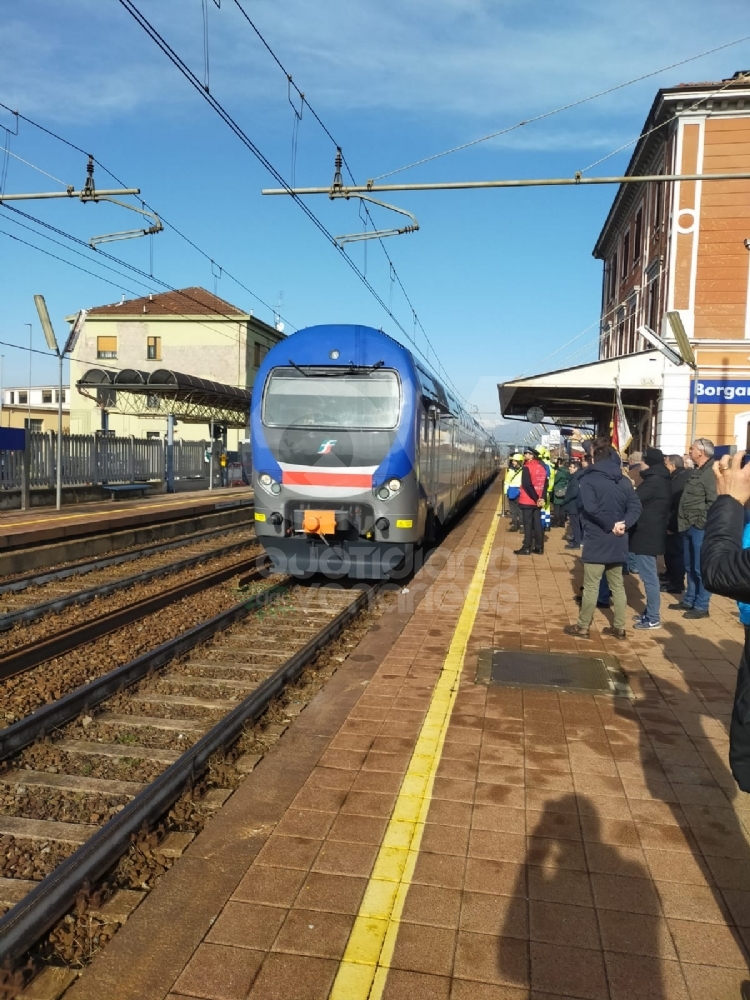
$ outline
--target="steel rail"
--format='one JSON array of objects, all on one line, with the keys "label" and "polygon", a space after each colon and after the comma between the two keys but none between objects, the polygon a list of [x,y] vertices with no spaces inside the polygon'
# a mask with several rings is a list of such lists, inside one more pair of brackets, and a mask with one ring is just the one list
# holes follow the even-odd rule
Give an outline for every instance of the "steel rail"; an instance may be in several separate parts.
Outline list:
[{"label": "steel rail", "polygon": [[[130,802],[0,919],[0,964],[17,962],[69,909],[76,895],[86,883],[92,883],[117,862],[130,846],[132,836],[161,816],[205,768],[210,757],[236,740],[247,722],[260,716],[287,684],[295,680],[319,650],[333,639],[367,604],[376,587],[369,586],[302,649],[287,661]],[[241,616],[262,602],[259,596],[213,619],[212,624],[231,615]]]},{"label": "steel rail", "polygon": [[287,583],[280,583],[259,594],[224,611],[134,659],[83,685],[54,702],[43,706],[24,718],[0,730],[0,760],[6,759],[51,731],[69,722],[119,691],[144,677],[148,672],[156,669],[244,617],[251,611],[270,603],[287,589]]},{"label": "steel rail", "polygon": [[42,585],[51,582],[85,574],[114,565],[118,565],[176,548],[183,547],[216,535],[227,534],[236,530],[246,530],[253,527],[253,522],[249,520],[246,524],[242,522],[221,526],[181,537],[168,542],[141,546],[119,555],[103,557],[99,559],[78,561],[58,569],[36,574],[32,573],[15,577],[6,583],[0,584],[0,594],[21,592],[31,586]]},{"label": "steel rail", "polygon": [[146,570],[136,574],[90,588],[53,598],[48,601],[0,616],[0,632],[5,631],[22,622],[29,622],[51,613],[60,611],[74,605],[86,604],[99,597],[106,597],[119,591],[191,568],[211,559],[220,557],[238,549],[245,542],[236,542],[165,565]]},{"label": "steel rail", "polygon": [[29,643],[0,658],[0,680],[33,668],[46,660],[59,656],[157,611],[180,599],[197,593],[257,566],[258,555],[210,574],[177,586],[114,611],[72,629],[61,631],[42,641]]}]

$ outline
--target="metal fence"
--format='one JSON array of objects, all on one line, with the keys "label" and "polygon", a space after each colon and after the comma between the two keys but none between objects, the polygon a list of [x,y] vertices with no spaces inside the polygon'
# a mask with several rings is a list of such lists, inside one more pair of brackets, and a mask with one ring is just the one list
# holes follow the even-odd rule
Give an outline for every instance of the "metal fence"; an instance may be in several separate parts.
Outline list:
[{"label": "metal fence", "polygon": [[[166,449],[164,440],[104,435],[64,435],[62,441],[62,482],[64,486],[82,486],[164,480],[166,472]],[[30,486],[54,488],[56,480],[57,443],[55,433],[32,432],[28,434]],[[208,441],[180,441],[174,443],[174,476],[180,479],[207,477],[206,449]],[[22,452],[0,450],[0,490],[20,489],[22,485]]]}]

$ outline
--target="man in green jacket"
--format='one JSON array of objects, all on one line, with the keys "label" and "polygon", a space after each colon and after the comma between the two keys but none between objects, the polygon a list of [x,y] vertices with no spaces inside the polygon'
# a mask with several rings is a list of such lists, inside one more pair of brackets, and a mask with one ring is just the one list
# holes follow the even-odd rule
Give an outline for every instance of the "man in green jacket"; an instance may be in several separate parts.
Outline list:
[{"label": "man in green jacket", "polygon": [[683,610],[685,619],[708,618],[710,595],[703,583],[700,564],[700,555],[708,511],[717,496],[716,479],[713,471],[714,461],[714,444],[709,439],[699,438],[690,447],[689,454],[695,466],[686,480],[678,510],[678,529],[683,540],[685,565],[687,576],[687,587],[681,602],[669,606],[673,609]]}]

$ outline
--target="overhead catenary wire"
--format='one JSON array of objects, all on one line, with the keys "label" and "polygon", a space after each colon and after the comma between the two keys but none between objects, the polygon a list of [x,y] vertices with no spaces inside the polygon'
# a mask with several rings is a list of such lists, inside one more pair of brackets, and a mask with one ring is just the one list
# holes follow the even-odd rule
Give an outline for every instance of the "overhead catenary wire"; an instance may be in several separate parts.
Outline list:
[{"label": "overhead catenary wire", "polygon": [[[134,289],[125,284],[117,283],[106,278],[33,244],[18,238],[0,229],[1,233],[26,245],[118,288],[138,298],[143,298],[143,292]],[[188,314],[167,306],[167,311],[177,318],[188,319],[212,332],[224,337],[236,344],[242,343],[242,337],[219,329],[207,322],[196,320],[193,314]],[[175,288],[159,278],[154,278],[151,284],[130,276],[128,279],[153,290],[154,284],[160,285],[167,291],[177,293],[186,301],[195,303],[202,310],[206,308],[205,304],[191,296],[183,290]],[[87,248],[89,247],[84,241],[26,213],[14,210],[25,217]],[[64,249],[83,257],[89,256],[74,249],[13,219],[7,219],[35,234],[51,241]],[[139,268],[108,254],[102,254],[146,278],[152,277]],[[212,309],[213,314],[219,319],[225,319],[231,322],[237,322],[237,316]],[[104,264],[95,259],[92,263],[112,271],[120,277],[126,277],[117,269]]]},{"label": "overhead catenary wire", "polygon": [[[301,100],[301,108],[306,105],[310,113],[334,146],[341,154],[343,164],[353,183],[356,183],[353,173],[340,144],[310,102],[308,97],[303,93],[294,81],[293,77],[242,5],[241,0],[234,0],[234,4],[280,70],[287,78],[289,88],[293,88]],[[415,310],[410,298],[389,254],[382,237],[376,237],[389,265],[389,314],[392,309],[392,284],[396,281],[409,307],[415,324],[421,330],[428,348],[434,356],[434,364],[439,368],[441,375],[459,397],[466,402],[463,396],[452,381]],[[423,353],[417,344],[414,336],[409,335],[408,331],[399,323],[399,328],[419,353]],[[366,219],[376,228],[369,207],[366,202],[360,201],[360,206],[364,206]],[[367,245],[365,241],[364,276],[367,269]],[[429,357],[422,354],[426,362],[430,364]]]},{"label": "overhead catenary wire", "polygon": [[[641,133],[627,142],[601,157],[582,169],[579,173],[583,174],[644,139],[665,127],[671,119],[666,120]],[[737,83],[735,79],[729,78],[716,90],[698,99],[689,107],[679,113],[683,116],[688,115],[710,100],[715,98],[725,91],[728,87]],[[750,74],[747,75],[748,83],[750,83]]]},{"label": "overhead catenary wire", "polygon": [[318,230],[336,251],[360,280],[402,333],[408,338],[408,333],[396,316],[389,309],[382,297],[363,273],[356,263],[342,248],[324,224],[305,202],[298,197],[277,169],[217,99],[204,89],[196,75],[148,20],[131,0],[118,0],[121,4],[194,88],[218,115],[235,135],[284,189]]},{"label": "overhead catenary wire", "polygon": [[[0,107],[15,116],[17,121],[21,120],[66,146],[87,157],[92,156],[94,163],[123,188],[127,187],[124,181],[101,161],[75,143],[0,101]],[[158,213],[163,224],[170,229],[208,262],[214,263],[215,259],[176,226],[165,218],[162,214]],[[274,308],[225,267],[221,265],[223,273],[272,314],[274,314]],[[280,317],[293,331],[298,328],[285,317]],[[142,200],[143,205],[152,212],[156,212],[155,208]],[[104,252],[97,249],[98,254]]]},{"label": "overhead catenary wire", "polygon": [[57,183],[66,188],[73,187],[32,162],[14,153],[7,147],[0,147],[0,151],[29,167]]},{"label": "overhead catenary wire", "polygon": [[[88,274],[92,277],[114,286],[125,292],[129,292],[140,298],[140,293],[123,284],[119,284],[106,278],[35,244],[0,228],[0,235],[4,235],[13,240],[76,269]],[[123,371],[132,369],[132,364],[124,367],[112,363],[111,359],[107,359],[106,370]],[[7,346],[23,351],[28,352],[30,347],[19,344],[0,342]],[[48,355],[57,358],[57,353],[33,349],[33,353]],[[181,318],[186,315],[173,310],[169,310],[176,318]],[[247,386],[236,383],[225,383],[240,388],[247,388]],[[198,325],[202,325],[215,332],[222,332],[199,322]],[[87,363],[80,359],[74,359],[81,363]]]},{"label": "overhead catenary wire", "polygon": [[613,93],[673,69],[750,40],[750,35],[748,35],[709,49],[619,84],[613,86],[539,114],[519,121],[511,125],[478,138],[420,159],[376,176],[371,180],[381,180],[399,173],[502,136],[517,130],[527,125],[541,121]]}]

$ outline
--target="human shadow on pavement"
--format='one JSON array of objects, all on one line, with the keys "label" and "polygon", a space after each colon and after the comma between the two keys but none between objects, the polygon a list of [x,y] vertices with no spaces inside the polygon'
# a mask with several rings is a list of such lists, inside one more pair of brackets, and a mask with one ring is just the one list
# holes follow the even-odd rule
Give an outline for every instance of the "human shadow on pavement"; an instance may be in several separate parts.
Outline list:
[{"label": "human shadow on pavement", "polygon": [[[595,801],[579,793],[569,793],[548,801],[535,828],[530,832],[529,846],[506,915],[498,949],[499,982],[529,987],[533,995],[583,997],[638,996],[638,1000],[669,1000],[663,979],[660,958],[674,957],[659,914],[658,899],[648,869],[603,840],[602,822]],[[520,982],[515,950],[507,943],[524,925],[528,931],[530,983]]]},{"label": "human shadow on pavement", "polygon": [[[703,877],[714,899],[713,914],[705,912],[705,920],[724,920],[742,954],[748,957],[740,928],[750,925],[750,843],[732,802],[746,798],[737,788],[729,768],[726,752],[717,736],[727,733],[733,695],[701,664],[701,656],[717,660],[717,650],[724,652],[728,662],[739,660],[739,644],[729,639],[717,643],[689,633],[678,622],[665,622],[662,632],[655,638],[670,664],[684,675],[687,691],[654,671],[647,674],[644,693],[629,705],[615,708],[616,713],[635,722],[638,742],[638,766],[649,797],[672,813],[662,823],[648,800],[628,795],[644,848],[648,849],[653,878],[699,885]],[[689,918],[687,914],[673,909],[672,916]],[[617,759],[620,776],[628,769]]]}]

